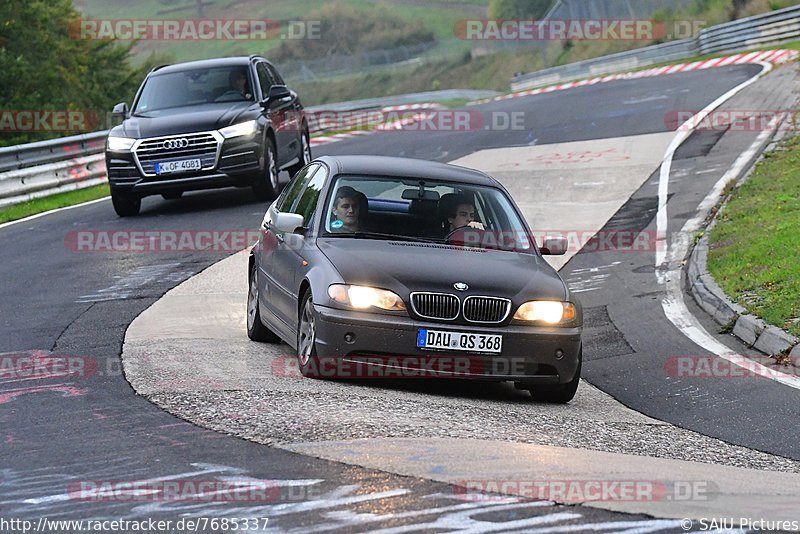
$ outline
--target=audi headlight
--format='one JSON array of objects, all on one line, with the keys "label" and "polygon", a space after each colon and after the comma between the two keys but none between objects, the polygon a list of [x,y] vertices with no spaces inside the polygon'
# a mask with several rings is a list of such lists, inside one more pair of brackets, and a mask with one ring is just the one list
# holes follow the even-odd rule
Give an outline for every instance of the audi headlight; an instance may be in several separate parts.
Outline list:
[{"label": "audi headlight", "polygon": [[364,286],[337,284],[329,286],[328,293],[331,299],[336,302],[350,307],[355,309],[366,310],[373,307],[390,311],[402,311],[406,309],[404,302],[398,295],[391,291]]},{"label": "audi headlight", "polygon": [[251,120],[226,127],[219,130],[219,133],[226,139],[254,134],[257,130],[258,125],[256,120]]},{"label": "audi headlight", "polygon": [[107,150],[115,152],[129,152],[135,142],[135,139],[123,137],[108,136],[106,146]]},{"label": "audi headlight", "polygon": [[520,306],[514,316],[514,319],[531,322],[540,322],[552,325],[563,323],[567,323],[575,319],[576,313],[575,307],[572,303],[555,301],[528,301]]}]

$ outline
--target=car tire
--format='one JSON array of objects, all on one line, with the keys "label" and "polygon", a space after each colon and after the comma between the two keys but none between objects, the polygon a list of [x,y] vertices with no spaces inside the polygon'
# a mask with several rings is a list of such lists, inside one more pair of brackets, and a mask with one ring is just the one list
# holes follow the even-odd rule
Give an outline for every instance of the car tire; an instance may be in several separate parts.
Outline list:
[{"label": "car tire", "polygon": [[254,262],[250,270],[249,277],[249,283],[247,303],[247,334],[249,339],[253,341],[275,343],[280,342],[280,338],[267,327],[263,324],[258,306],[259,298],[258,286],[256,278],[257,274],[257,268]]},{"label": "car tire", "polygon": [[112,203],[115,211],[119,217],[126,217],[138,215],[141,207],[141,198],[133,195],[114,192],[112,189],[111,195]]},{"label": "car tire", "polygon": [[183,194],[183,191],[170,191],[172,192],[168,192],[162,193],[162,197],[166,200],[175,200],[181,198]]},{"label": "car tire", "polygon": [[528,388],[533,401],[563,404],[570,402],[574,398],[579,384],[582,364],[582,347],[579,353],[577,369],[571,381],[565,384],[541,386]]},{"label": "car tire", "polygon": [[314,309],[312,295],[310,289],[304,294],[300,308],[298,320],[297,335],[297,350],[298,364],[302,375],[309,378],[320,378],[320,373],[319,360],[317,355],[316,344],[316,313]]},{"label": "car tire", "polygon": [[312,158],[310,143],[310,137],[308,127],[305,126],[301,135],[301,144],[300,159],[298,163],[288,168],[289,175],[293,178],[304,166],[311,162]]},{"label": "car tire", "polygon": [[276,197],[280,190],[279,177],[279,172],[274,144],[271,139],[267,138],[264,145],[264,167],[259,173],[252,187],[256,198],[263,201],[272,199]]}]

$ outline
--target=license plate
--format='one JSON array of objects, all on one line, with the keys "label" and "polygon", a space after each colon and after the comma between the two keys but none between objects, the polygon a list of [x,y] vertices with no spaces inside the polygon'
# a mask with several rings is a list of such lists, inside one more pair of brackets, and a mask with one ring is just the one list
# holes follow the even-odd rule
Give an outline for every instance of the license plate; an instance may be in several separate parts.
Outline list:
[{"label": "license plate", "polygon": [[417,347],[423,349],[430,349],[453,350],[477,352],[500,353],[502,349],[502,335],[446,331],[423,329],[418,330]]},{"label": "license plate", "polygon": [[202,165],[200,159],[190,159],[186,160],[181,160],[155,163],[155,170],[156,174],[160,174],[180,172],[184,172],[201,169]]}]

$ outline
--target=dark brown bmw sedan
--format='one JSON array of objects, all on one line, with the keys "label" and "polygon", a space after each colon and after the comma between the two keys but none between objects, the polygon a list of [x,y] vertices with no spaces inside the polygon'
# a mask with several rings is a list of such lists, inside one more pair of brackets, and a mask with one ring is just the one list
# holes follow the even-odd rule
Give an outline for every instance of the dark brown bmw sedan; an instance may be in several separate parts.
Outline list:
[{"label": "dark brown bmw sedan", "polygon": [[463,167],[411,159],[369,156],[321,157],[302,169],[264,215],[259,241],[250,252],[247,330],[252,341],[286,342],[296,349],[302,375],[320,378],[460,378],[514,382],[517,388],[529,390],[535,400],[569,402],[577,390],[582,362],[582,310],[579,302],[542,255],[565,253],[564,238],[545,239],[540,248],[508,192],[489,175]]}]

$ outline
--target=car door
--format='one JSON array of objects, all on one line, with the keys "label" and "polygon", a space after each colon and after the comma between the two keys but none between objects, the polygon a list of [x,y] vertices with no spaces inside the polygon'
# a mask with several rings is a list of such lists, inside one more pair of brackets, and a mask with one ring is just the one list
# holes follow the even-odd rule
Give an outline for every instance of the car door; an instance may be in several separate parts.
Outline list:
[{"label": "car door", "polygon": [[[279,317],[287,324],[292,325],[297,321],[298,300],[301,296],[296,293],[301,281],[299,274],[302,270],[307,248],[306,236],[301,233],[294,233],[286,232],[278,242],[274,254],[273,270],[275,278],[274,288],[276,292],[275,304]],[[308,229],[315,213],[320,193],[325,184],[327,177],[327,168],[322,165],[316,165],[313,171],[309,172],[302,192],[287,211],[303,215],[303,227]]]},{"label": "car door", "polygon": [[[297,94],[289,88],[292,96],[291,101],[291,109],[286,116],[284,127],[291,133],[289,143],[289,150],[290,158],[299,157],[302,148],[301,137],[303,130],[302,126],[304,114],[304,110]],[[282,85],[287,85],[280,74],[274,66],[266,61],[267,68],[275,83]]]},{"label": "car door", "polygon": [[286,237],[272,226],[279,211],[289,211],[292,205],[296,203],[301,193],[319,165],[313,164],[301,170],[287,186],[279,198],[270,207],[264,217],[261,227],[261,245],[259,249],[258,265],[260,270],[260,276],[258,277],[259,293],[263,298],[260,310],[263,318],[273,317],[280,320],[277,303],[283,293],[275,288],[279,281],[275,266],[276,253]]},{"label": "car door", "polygon": [[[291,122],[296,96],[290,96],[285,98],[270,102],[265,111],[273,126],[276,139],[277,162],[279,167],[284,165],[295,156],[292,149],[295,143],[295,134],[287,123]],[[271,74],[265,61],[259,61],[256,65],[256,70],[263,97],[267,97],[270,88],[277,83]]]}]

